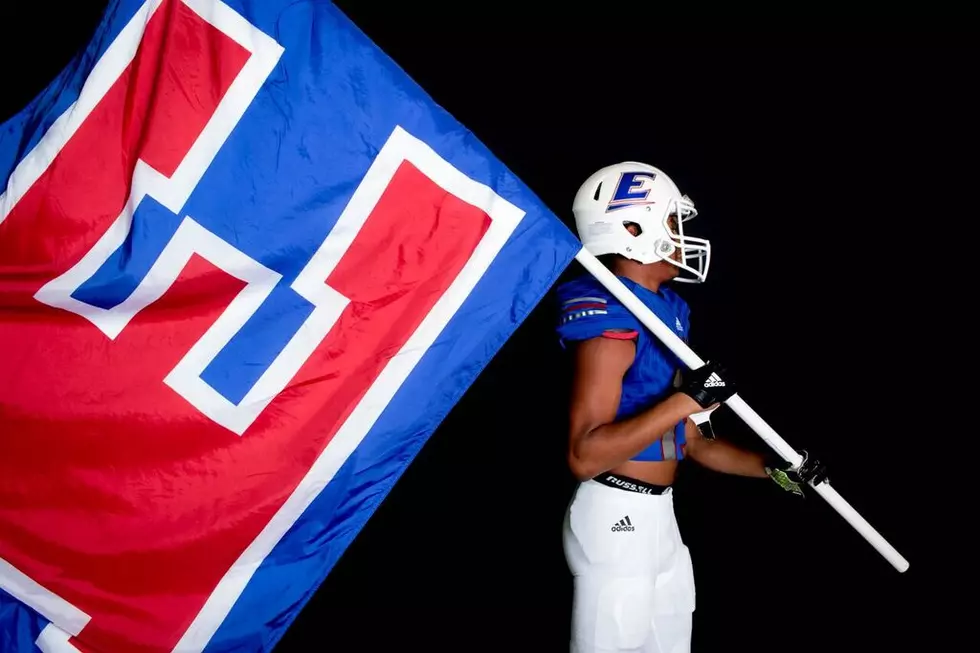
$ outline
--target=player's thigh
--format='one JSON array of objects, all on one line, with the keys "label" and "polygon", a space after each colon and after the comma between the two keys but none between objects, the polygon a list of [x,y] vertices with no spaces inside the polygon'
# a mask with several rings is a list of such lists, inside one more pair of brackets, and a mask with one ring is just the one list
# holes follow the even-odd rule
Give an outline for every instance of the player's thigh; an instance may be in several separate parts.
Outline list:
[{"label": "player's thigh", "polygon": [[680,540],[678,535],[670,556],[665,558],[655,581],[655,602],[652,619],[652,635],[648,642],[644,653],[689,653],[691,645],[691,634],[696,601],[692,560],[689,550]]},{"label": "player's thigh", "polygon": [[574,582],[572,621],[572,651],[579,653],[609,653],[644,652],[651,637],[654,613],[654,580],[647,575],[628,577],[604,576],[596,574],[577,576]]},{"label": "player's thigh", "polygon": [[679,612],[667,614],[653,614],[651,634],[642,653],[690,653],[691,649],[693,617],[693,612]]},{"label": "player's thigh", "polygon": [[592,578],[581,576],[575,579],[573,603],[571,653],[691,653],[693,610],[681,603],[664,612],[663,596],[659,595],[655,582],[647,576],[627,578]]}]

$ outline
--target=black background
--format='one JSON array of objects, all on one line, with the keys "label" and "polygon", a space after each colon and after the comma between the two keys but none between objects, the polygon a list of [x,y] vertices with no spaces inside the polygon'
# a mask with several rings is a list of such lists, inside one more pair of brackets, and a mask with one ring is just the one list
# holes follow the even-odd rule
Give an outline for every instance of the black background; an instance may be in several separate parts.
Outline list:
[{"label": "black background", "polygon": [[[715,244],[708,284],[678,288],[692,306],[692,346],[701,356],[721,359],[737,377],[742,395],[793,447],[807,448],[830,465],[834,487],[911,562],[911,569],[900,575],[815,493],[800,501],[767,482],[723,476],[684,464],[675,501],[681,529],[694,557],[698,596],[694,651],[939,651],[952,631],[950,592],[971,591],[961,577],[936,571],[958,553],[937,531],[955,512],[943,480],[970,468],[956,457],[964,439],[947,438],[970,408],[971,391],[948,395],[957,380],[945,376],[963,352],[949,347],[962,323],[954,311],[974,300],[955,289],[971,251],[966,225],[976,216],[954,205],[955,193],[970,186],[975,151],[970,86],[976,79],[976,51],[946,25],[943,31],[818,31],[813,24],[749,31],[721,18],[709,27],[661,15],[657,3],[574,8],[456,4],[446,9],[351,1],[337,4],[436,100],[470,129],[571,226],[571,200],[580,183],[598,167],[624,160],[642,160],[665,170],[701,211],[689,230]],[[563,463],[568,365],[555,341],[550,297],[524,323],[444,422],[278,645],[278,652],[319,650],[567,651],[571,584],[561,551],[560,524],[574,484]],[[31,3],[4,10],[2,121],[17,111],[48,83],[89,39],[103,9],[100,2],[61,7],[53,27],[48,4]],[[766,446],[726,408],[715,419],[722,435],[759,450]]]}]

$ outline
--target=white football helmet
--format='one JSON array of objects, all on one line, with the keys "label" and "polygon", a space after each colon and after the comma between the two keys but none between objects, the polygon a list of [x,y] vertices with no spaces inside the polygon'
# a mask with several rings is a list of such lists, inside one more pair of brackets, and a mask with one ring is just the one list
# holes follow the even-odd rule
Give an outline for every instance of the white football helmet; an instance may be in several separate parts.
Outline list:
[{"label": "white football helmet", "polygon": [[[577,230],[584,247],[593,255],[618,254],[644,264],[664,260],[676,266],[682,270],[675,280],[686,282],[702,282],[706,279],[710,262],[710,242],[704,239],[684,235],[684,223],[696,217],[697,211],[692,201],[681,193],[672,180],[658,168],[638,162],[624,162],[602,168],[589,177],[577,192],[572,206]],[[631,222],[640,229],[636,236],[626,228]],[[680,262],[671,257],[679,250]],[[676,229],[669,223],[673,216]]]}]

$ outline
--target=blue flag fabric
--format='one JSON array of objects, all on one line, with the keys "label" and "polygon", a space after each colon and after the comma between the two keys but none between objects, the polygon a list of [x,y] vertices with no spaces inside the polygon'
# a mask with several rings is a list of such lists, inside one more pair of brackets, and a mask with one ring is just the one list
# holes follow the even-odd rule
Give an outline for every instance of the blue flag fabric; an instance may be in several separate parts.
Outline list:
[{"label": "blue flag fabric", "polygon": [[0,647],[5,651],[269,651],[445,416],[581,249],[581,243],[505,165],[435,102],[331,3],[289,0],[114,0],[89,45],[33,102],[0,127],[0,537]]}]

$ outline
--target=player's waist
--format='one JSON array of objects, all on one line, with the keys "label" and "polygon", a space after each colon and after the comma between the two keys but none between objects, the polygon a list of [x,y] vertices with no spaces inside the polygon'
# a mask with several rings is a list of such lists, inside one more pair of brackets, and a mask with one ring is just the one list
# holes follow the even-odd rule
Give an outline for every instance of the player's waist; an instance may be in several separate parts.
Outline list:
[{"label": "player's waist", "polygon": [[665,493],[669,490],[671,486],[653,484],[645,481],[621,474],[617,474],[610,472],[605,472],[594,477],[592,480],[600,484],[627,492],[649,495],[660,495]]}]

